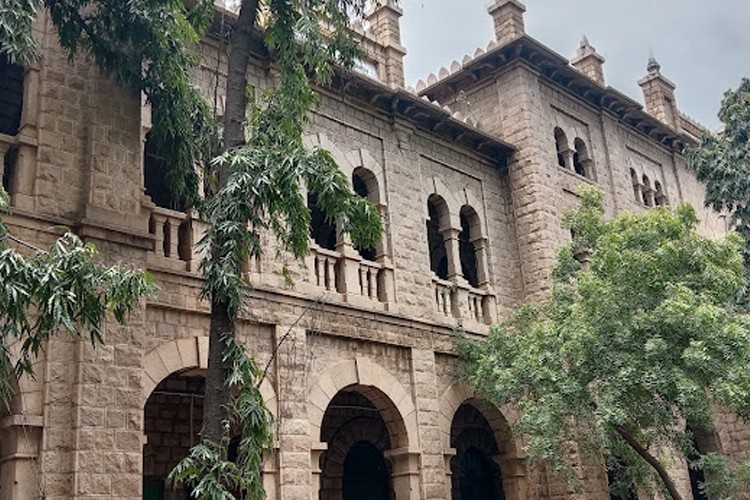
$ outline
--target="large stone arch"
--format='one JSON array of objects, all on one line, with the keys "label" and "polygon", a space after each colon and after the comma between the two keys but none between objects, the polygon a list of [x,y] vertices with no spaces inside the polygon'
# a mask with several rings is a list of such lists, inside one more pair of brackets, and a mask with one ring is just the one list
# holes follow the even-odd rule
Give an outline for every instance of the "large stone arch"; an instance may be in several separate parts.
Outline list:
[{"label": "large stone arch", "polygon": [[456,452],[451,446],[451,428],[454,417],[461,406],[466,403],[470,404],[482,414],[489,424],[500,452],[496,459],[503,473],[503,486],[507,500],[519,500],[527,498],[528,493],[527,474],[522,442],[515,440],[511,432],[511,427],[519,417],[516,410],[508,406],[500,409],[478,397],[472,389],[462,382],[455,382],[444,391],[440,400],[438,423],[444,450],[446,474],[450,474],[450,460]]},{"label": "large stone arch", "polygon": [[[410,499],[419,498],[419,454],[417,450],[418,432],[415,407],[410,394],[396,378],[385,369],[367,358],[358,357],[331,366],[318,376],[309,388],[308,412],[309,428],[311,443],[311,461],[313,477],[313,488],[317,490],[320,486],[321,474],[321,454],[327,450],[329,443],[319,442],[323,437],[323,424],[327,409],[336,396],[343,391],[356,392],[366,397],[378,412],[383,420],[390,440],[390,449],[384,451],[393,475],[393,486],[397,498]],[[357,439],[349,440],[348,444],[367,436],[361,435]]]},{"label": "large stone arch", "polygon": [[[193,337],[185,339],[173,340],[162,344],[148,352],[144,358],[143,366],[141,407],[143,407],[156,386],[172,374],[189,369],[207,369],[208,363],[208,349],[209,341],[208,337]],[[275,390],[268,380],[264,378],[259,388],[266,406],[276,419],[278,416],[278,399]]]},{"label": "large stone arch", "polygon": [[410,395],[399,381],[385,369],[367,358],[359,357],[355,359],[347,360],[330,367],[320,374],[309,388],[308,415],[311,439],[319,439],[324,413],[329,403],[338,392],[346,387],[358,385],[373,388],[386,397],[388,402],[375,395],[375,405],[381,403],[383,407],[391,406],[385,410],[388,415],[385,422],[395,428],[396,419],[403,421],[402,435],[397,435],[391,437],[396,442],[413,448],[418,441],[418,430],[416,416],[416,410]]},{"label": "large stone arch", "polygon": [[460,223],[459,216],[460,210],[464,202],[456,195],[454,191],[450,190],[441,179],[436,176],[430,176],[424,184],[425,191],[423,193],[423,198],[424,202],[423,207],[423,216],[425,221],[430,217],[427,208],[427,200],[431,195],[436,194],[445,202],[448,212],[449,219],[451,227],[456,228],[460,230]]}]

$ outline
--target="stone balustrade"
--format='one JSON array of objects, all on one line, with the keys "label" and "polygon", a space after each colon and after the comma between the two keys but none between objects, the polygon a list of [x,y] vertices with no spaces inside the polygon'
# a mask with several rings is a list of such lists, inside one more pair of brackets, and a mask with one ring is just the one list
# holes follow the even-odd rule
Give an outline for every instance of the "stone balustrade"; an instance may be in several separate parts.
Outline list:
[{"label": "stone balustrade", "polygon": [[490,324],[492,320],[490,311],[491,307],[492,295],[489,290],[482,288],[475,288],[461,280],[457,282],[442,279],[432,276],[436,312],[447,318],[461,319],[463,323]]},{"label": "stone balustrade", "polygon": [[197,269],[197,261],[194,254],[193,246],[197,240],[195,230],[202,226],[188,213],[181,212],[155,206],[150,203],[145,205],[150,210],[149,223],[149,232],[154,238],[154,245],[148,256],[148,262],[149,266],[178,271],[193,271]]},{"label": "stone balustrade", "polygon": [[313,268],[313,284],[328,291],[335,292],[340,290],[340,282],[338,278],[339,268],[339,263],[342,256],[339,252],[328,250],[320,247],[314,244],[310,244],[310,253],[312,258]]}]

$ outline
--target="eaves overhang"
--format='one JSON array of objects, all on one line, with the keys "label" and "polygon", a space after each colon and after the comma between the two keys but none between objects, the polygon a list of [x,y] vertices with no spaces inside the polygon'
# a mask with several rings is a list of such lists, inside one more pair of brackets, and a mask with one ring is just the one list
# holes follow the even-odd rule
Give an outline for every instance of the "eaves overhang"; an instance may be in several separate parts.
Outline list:
[{"label": "eaves overhang", "polygon": [[586,76],[571,66],[566,58],[558,54],[528,35],[525,35],[503,45],[496,46],[485,52],[476,54],[474,58],[466,59],[460,68],[434,81],[430,81],[426,87],[418,90],[418,95],[440,102],[447,102],[461,91],[488,80],[493,75],[512,64],[520,63],[530,67],[557,86],[585,101],[596,108],[615,116],[624,124],[657,141],[667,148],[679,152],[687,145],[696,143],[694,136],[672,128],[646,112],[641,104],[612,87],[602,85]]}]

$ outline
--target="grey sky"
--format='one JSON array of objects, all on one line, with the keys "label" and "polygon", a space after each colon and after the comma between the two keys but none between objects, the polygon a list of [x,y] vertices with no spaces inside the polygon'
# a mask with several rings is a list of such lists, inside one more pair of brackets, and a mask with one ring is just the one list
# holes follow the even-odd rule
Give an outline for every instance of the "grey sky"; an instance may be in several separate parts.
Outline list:
[{"label": "grey sky", "polygon": [[[662,68],[662,73],[677,85],[676,96],[680,109],[711,128],[716,128],[720,122],[716,116],[723,93],[730,88],[736,88],[743,76],[750,77],[750,0],[530,0],[526,0],[526,29],[529,34],[565,57],[573,57],[583,34],[587,35],[590,42],[606,59],[605,74],[608,83],[642,103],[642,95],[636,81],[645,75],[649,49],[653,51]],[[485,47],[493,37],[491,17],[486,12],[491,0],[399,0],[405,14],[402,20],[402,40],[408,51],[406,62],[406,81],[410,85],[456,60],[460,61],[466,53],[473,54],[477,47]]]}]

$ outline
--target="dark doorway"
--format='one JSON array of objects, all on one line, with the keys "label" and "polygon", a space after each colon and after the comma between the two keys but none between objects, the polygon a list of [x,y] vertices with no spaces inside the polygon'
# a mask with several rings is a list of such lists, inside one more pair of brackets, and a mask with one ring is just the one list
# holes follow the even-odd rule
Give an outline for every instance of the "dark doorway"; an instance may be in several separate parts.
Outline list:
[{"label": "dark doorway", "polygon": [[461,472],[460,482],[461,500],[485,500],[498,498],[496,493],[493,472],[486,456],[479,450],[475,448],[470,448],[462,455],[460,464]]},{"label": "dark doorway", "polygon": [[343,471],[343,500],[388,500],[389,483],[389,471],[383,455],[376,447],[367,442],[360,442],[353,444],[346,456]]}]

